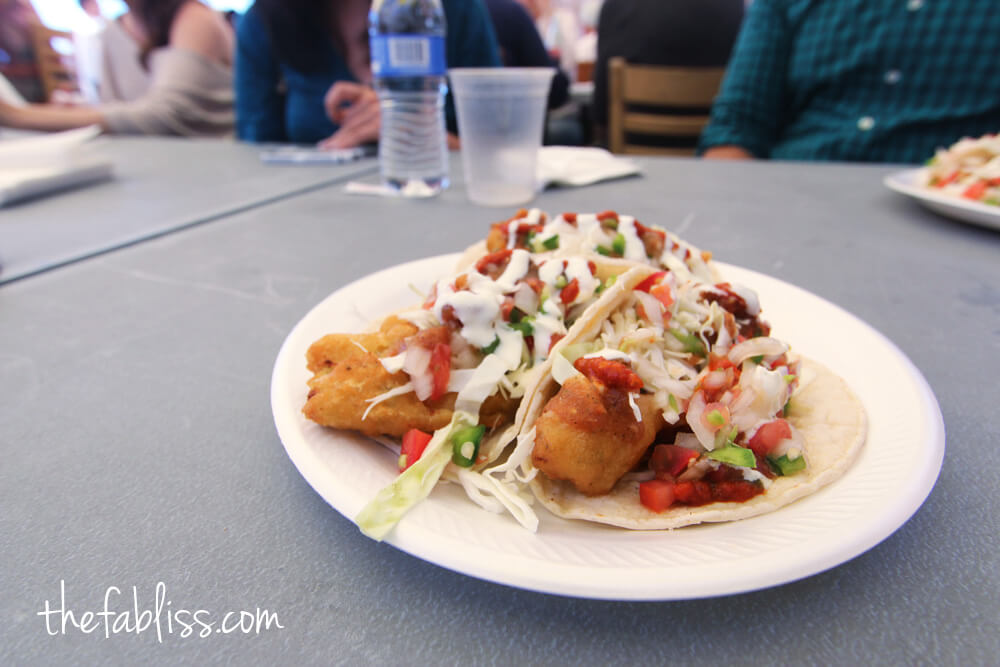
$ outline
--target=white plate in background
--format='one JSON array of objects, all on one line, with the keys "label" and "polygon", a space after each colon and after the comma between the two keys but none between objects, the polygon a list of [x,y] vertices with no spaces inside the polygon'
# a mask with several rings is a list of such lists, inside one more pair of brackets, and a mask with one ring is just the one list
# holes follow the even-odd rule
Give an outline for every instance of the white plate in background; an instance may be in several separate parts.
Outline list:
[{"label": "white plate in background", "polygon": [[995,206],[943,193],[922,186],[924,168],[916,168],[893,173],[885,177],[883,182],[890,189],[910,197],[927,208],[947,217],[1000,230],[1000,206]]}]

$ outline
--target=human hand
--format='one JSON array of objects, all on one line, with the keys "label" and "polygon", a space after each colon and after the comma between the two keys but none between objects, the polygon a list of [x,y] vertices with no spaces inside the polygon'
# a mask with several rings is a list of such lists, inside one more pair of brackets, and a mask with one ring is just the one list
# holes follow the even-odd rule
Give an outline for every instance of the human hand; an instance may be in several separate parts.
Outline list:
[{"label": "human hand", "polygon": [[319,143],[319,148],[351,148],[369,142],[377,141],[380,127],[380,110],[376,93],[372,88],[348,81],[338,81],[328,91],[324,100],[324,107],[329,118],[340,126],[334,134]]},{"label": "human hand", "polygon": [[702,157],[706,159],[740,160],[753,159],[753,155],[745,149],[739,146],[733,145],[723,145],[710,148],[703,153]]},{"label": "human hand", "polygon": [[0,126],[6,125],[10,125],[13,123],[12,119],[16,109],[16,107],[4,101],[0,100]]}]

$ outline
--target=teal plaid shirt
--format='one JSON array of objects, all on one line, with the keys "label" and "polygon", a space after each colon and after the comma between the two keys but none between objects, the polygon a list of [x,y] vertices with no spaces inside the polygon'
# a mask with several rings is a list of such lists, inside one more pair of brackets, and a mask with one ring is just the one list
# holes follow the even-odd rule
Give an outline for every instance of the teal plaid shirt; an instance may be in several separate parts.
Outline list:
[{"label": "teal plaid shirt", "polygon": [[949,145],[961,137],[1000,132],[1000,0],[753,0],[733,53],[723,87],[713,106],[710,123],[702,134],[700,148],[731,144],[742,146],[758,157],[792,160],[834,160],[918,163],[930,157],[936,148]]}]

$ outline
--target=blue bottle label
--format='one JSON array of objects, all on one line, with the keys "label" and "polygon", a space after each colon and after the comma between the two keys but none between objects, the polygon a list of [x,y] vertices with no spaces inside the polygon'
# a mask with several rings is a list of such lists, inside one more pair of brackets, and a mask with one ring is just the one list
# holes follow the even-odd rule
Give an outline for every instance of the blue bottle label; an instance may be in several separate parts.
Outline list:
[{"label": "blue bottle label", "polygon": [[371,36],[370,41],[372,72],[375,77],[444,75],[446,71],[445,52],[445,41],[443,36],[436,36],[405,34],[386,34]]}]

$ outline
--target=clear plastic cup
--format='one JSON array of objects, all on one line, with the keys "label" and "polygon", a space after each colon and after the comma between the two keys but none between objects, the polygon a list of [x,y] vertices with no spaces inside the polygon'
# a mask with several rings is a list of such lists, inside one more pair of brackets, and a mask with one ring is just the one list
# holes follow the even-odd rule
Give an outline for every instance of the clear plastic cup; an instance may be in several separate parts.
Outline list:
[{"label": "clear plastic cup", "polygon": [[473,202],[488,206],[508,206],[526,203],[535,196],[537,154],[542,142],[548,95],[555,69],[551,68],[456,68],[448,71],[457,111],[463,168],[468,198]]}]

